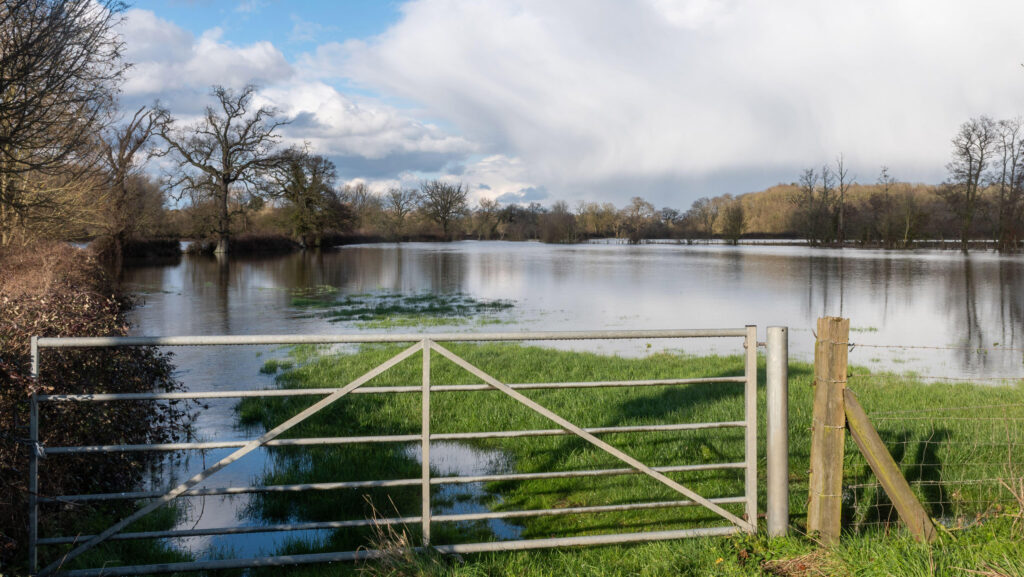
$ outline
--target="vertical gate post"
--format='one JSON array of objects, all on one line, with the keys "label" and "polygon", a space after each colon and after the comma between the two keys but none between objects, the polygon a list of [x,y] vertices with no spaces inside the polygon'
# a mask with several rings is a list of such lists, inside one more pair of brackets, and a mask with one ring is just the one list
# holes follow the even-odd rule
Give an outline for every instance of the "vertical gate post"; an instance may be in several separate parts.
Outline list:
[{"label": "vertical gate post", "polygon": [[430,541],[431,517],[430,466],[430,370],[430,340],[424,338],[422,354],[422,397],[421,416],[422,420],[421,437],[421,488],[422,496],[421,519],[423,546],[428,546]]},{"label": "vertical gate post", "polygon": [[753,533],[757,531],[757,476],[757,375],[757,327],[749,324],[746,328],[745,344],[746,350],[745,374],[746,378],[745,387],[745,462],[746,466],[745,475],[746,516],[749,524],[748,532]]},{"label": "vertical gate post", "polygon": [[28,483],[29,499],[28,569],[30,574],[35,574],[38,569],[38,555],[37,551],[38,529],[38,484],[39,448],[39,422],[38,399],[39,373],[39,358],[38,337],[34,336],[30,340],[31,356],[31,377],[33,389],[30,399],[30,406],[29,455],[29,478]]},{"label": "vertical gate post", "polygon": [[788,479],[789,475],[788,424],[788,328],[781,326],[768,326],[766,340],[767,355],[766,362],[766,442],[767,464],[767,528],[769,537],[778,537],[787,535],[789,511],[789,500]]},{"label": "vertical gate post", "polygon": [[831,545],[838,542],[841,530],[841,498],[845,441],[845,428],[844,393],[848,360],[849,330],[849,319],[834,317],[817,319],[817,339],[815,347],[814,388],[808,517],[808,531],[819,533],[822,544]]}]

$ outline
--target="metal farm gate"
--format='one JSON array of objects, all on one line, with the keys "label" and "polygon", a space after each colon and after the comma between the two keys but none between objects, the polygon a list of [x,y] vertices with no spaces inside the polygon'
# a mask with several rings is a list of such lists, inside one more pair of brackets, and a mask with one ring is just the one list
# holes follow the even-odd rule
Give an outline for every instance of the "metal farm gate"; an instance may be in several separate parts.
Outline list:
[{"label": "metal farm gate", "polygon": [[[684,529],[430,546],[443,553],[466,553],[636,542],[756,532],[758,514],[757,395],[757,328],[750,326],[738,329],[458,334],[326,335],[67,338],[32,338],[33,375],[38,377],[43,350],[98,347],[414,343],[356,380],[338,388],[254,390],[203,392],[46,395],[38,394],[31,398],[30,434],[32,445],[29,472],[30,506],[29,566],[33,575],[105,576],[289,565],[374,558],[382,553],[368,548],[354,551],[67,570],[62,569],[68,562],[104,541],[356,527],[380,524],[420,524],[424,547],[429,546],[432,523],[692,506],[704,507],[725,521],[719,526]],[[722,377],[517,384],[504,383],[450,351],[443,343],[511,341],[681,339],[706,337],[742,340],[745,373]],[[298,396],[319,395],[322,399],[254,440],[242,441],[200,442],[135,445],[43,447],[39,444],[40,403],[89,403],[123,401]],[[347,489],[385,486],[420,486],[422,493],[422,515],[405,517],[127,533],[122,529],[178,497],[248,493]],[[582,428],[522,394],[524,390],[564,388],[679,386],[697,383],[744,383],[744,419],[738,421]],[[422,454],[421,478],[240,487],[198,488],[198,484],[261,446],[419,442]],[[680,494],[681,500],[535,510],[433,515],[431,511],[431,487],[460,483],[643,474]],[[164,494],[147,492],[51,496],[38,496],[39,470],[42,459],[71,454],[137,451],[182,451],[233,447],[237,450]],[[431,475],[430,441],[574,435],[621,461],[623,468],[608,469],[441,477]],[[422,395],[422,429],[420,434],[352,437],[276,439],[299,423],[350,394],[406,394]],[[696,430],[716,428],[744,428],[745,459],[741,462],[685,464],[653,468],[599,438],[604,433]],[[784,535],[788,521],[787,368],[788,333],[784,327],[767,328],[767,515],[769,535]],[[437,392],[496,390],[551,421],[555,429],[436,434],[430,432],[431,395]],[[94,535],[38,537],[40,501],[69,502],[152,499],[129,516]],[[745,494],[726,498],[708,499],[666,476],[668,472],[743,469]],[[416,385],[359,387],[422,350],[422,381]],[[481,383],[466,385],[431,384],[430,362],[435,353],[480,379]],[[39,547],[69,544],[77,546],[42,569],[37,566]],[[727,511],[722,505],[743,503],[742,516]]]}]

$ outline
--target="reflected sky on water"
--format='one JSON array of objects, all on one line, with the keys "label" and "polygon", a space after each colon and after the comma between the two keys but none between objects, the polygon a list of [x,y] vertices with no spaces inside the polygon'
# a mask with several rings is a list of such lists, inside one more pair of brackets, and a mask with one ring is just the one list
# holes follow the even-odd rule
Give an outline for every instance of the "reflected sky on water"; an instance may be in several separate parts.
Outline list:
[{"label": "reflected sky on water", "polygon": [[[577,330],[735,327],[753,323],[761,327],[776,324],[792,327],[790,350],[796,358],[809,359],[813,353],[812,329],[818,316],[849,316],[853,330],[851,340],[858,343],[998,349],[1024,347],[1024,257],[987,254],[962,255],[946,251],[901,252],[813,249],[792,246],[578,245],[496,242],[462,242],[449,244],[421,243],[366,245],[258,259],[236,259],[223,265],[213,258],[186,257],[177,265],[128,269],[127,285],[144,293],[145,304],[134,313],[135,331],[140,334],[268,334],[355,332],[357,327],[311,317],[290,306],[291,290],[329,284],[345,294],[373,293],[462,292],[478,299],[509,299],[516,303],[511,322],[499,330]],[[1019,351],[981,353],[965,350],[864,350],[854,351],[850,361],[878,368],[959,376],[1021,376],[1022,356]],[[710,340],[667,344],[690,352],[729,351],[736,347]],[[481,330],[465,325],[454,330]]]}]

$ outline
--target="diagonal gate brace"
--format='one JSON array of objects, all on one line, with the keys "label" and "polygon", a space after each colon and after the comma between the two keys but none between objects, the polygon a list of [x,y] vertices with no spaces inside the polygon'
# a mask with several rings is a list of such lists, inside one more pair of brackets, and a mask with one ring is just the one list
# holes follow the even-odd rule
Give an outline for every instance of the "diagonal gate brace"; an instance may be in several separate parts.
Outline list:
[{"label": "diagonal gate brace", "polygon": [[564,429],[575,434],[602,450],[670,488],[682,494],[745,530],[751,531],[755,530],[754,521],[748,522],[733,514],[663,474],[656,471],[633,457],[596,437],[494,378],[435,342],[430,341],[430,348],[482,380],[489,385],[497,389],[559,425]]},{"label": "diagonal gate brace", "polygon": [[123,519],[71,551],[39,572],[39,577],[44,577],[57,571],[66,563],[99,544],[137,520],[177,497],[230,464],[282,434],[293,427],[336,401],[424,348],[424,342],[420,341],[342,388],[319,401],[258,438],[250,442],[173,489],[161,497],[155,499],[129,516]]}]

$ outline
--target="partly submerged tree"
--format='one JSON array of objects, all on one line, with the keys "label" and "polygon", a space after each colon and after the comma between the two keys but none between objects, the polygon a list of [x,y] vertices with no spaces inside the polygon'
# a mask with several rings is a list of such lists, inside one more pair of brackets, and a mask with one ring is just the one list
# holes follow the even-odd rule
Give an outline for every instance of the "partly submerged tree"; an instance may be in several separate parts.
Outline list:
[{"label": "partly submerged tree", "polygon": [[994,196],[994,235],[1000,251],[1015,251],[1022,236],[1022,215],[1024,215],[1024,122],[1019,118],[998,121],[996,138],[993,176]]},{"label": "partly submerged tree", "polygon": [[0,245],[8,245],[38,225],[62,225],[68,220],[72,201],[81,201],[80,189],[95,186],[96,148],[92,139],[109,121],[114,110],[114,96],[128,67],[121,59],[124,42],[115,31],[126,5],[116,0],[3,0],[0,4]]},{"label": "partly submerged tree", "polygon": [[158,107],[159,133],[168,146],[162,152],[174,160],[174,168],[169,177],[169,185],[181,195],[188,195],[194,203],[213,199],[218,209],[216,228],[218,253],[228,252],[231,232],[231,218],[239,209],[231,210],[229,201],[233,193],[256,199],[266,196],[269,176],[285,162],[285,156],[279,152],[280,128],[287,123],[273,107],[263,106],[253,109],[253,96],[257,88],[250,84],[239,91],[215,85],[211,91],[217,102],[215,106],[207,106],[202,120],[181,128],[166,109]]},{"label": "partly submerged tree", "polygon": [[640,197],[632,197],[629,204],[624,207],[620,213],[620,226],[623,233],[630,243],[639,243],[641,239],[645,237],[648,229],[655,220],[657,216],[654,206],[649,202]]},{"label": "partly submerged tree", "polygon": [[333,162],[321,155],[311,155],[299,150],[289,150],[284,153],[276,177],[280,196],[286,201],[287,221],[290,227],[292,236],[306,247],[320,246],[323,235],[328,230],[342,230],[349,227],[353,219],[352,211],[340,198],[335,189],[336,168]]},{"label": "partly submerged tree", "polygon": [[838,194],[836,211],[837,213],[837,224],[836,228],[837,240],[840,248],[842,248],[846,239],[846,194],[853,182],[853,178],[849,174],[844,157],[841,153],[836,159],[835,174],[838,181]]},{"label": "partly submerged tree", "polygon": [[384,198],[384,211],[387,230],[390,237],[397,240],[401,240],[405,233],[407,217],[417,208],[419,201],[419,195],[417,191],[412,189],[403,189],[399,187],[394,187],[388,190]]},{"label": "partly submerged tree", "polygon": [[422,207],[426,215],[432,220],[441,226],[445,240],[450,239],[450,235],[453,224],[468,211],[468,187],[461,183],[451,183],[435,179],[421,183],[420,192],[422,199]]},{"label": "partly submerged tree", "polygon": [[495,199],[481,198],[474,214],[474,228],[478,239],[483,240],[490,240],[496,236],[499,222],[499,215],[501,208],[499,202]]},{"label": "partly submerged tree", "polygon": [[952,141],[953,147],[953,160],[946,166],[949,173],[948,186],[939,192],[958,219],[961,239],[961,252],[967,253],[973,221],[981,203],[981,192],[984,186],[985,173],[989,165],[998,136],[997,124],[988,116],[980,116],[963,123]]},{"label": "partly submerged tree", "polygon": [[703,197],[694,201],[688,213],[689,218],[695,223],[705,239],[711,239],[713,232],[714,224],[718,217],[719,205],[707,197]]},{"label": "partly submerged tree", "polygon": [[739,198],[734,198],[727,201],[723,207],[721,216],[722,224],[722,235],[731,245],[737,245],[744,231],[746,223],[745,215],[742,202]]}]

